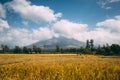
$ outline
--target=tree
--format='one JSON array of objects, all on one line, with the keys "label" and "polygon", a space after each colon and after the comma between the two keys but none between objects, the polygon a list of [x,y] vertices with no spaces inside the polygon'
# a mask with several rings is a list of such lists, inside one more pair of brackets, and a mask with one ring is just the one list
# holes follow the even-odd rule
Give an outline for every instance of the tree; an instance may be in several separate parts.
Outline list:
[{"label": "tree", "polygon": [[28,48],[29,53],[32,54],[32,49],[30,48]]},{"label": "tree", "polygon": [[93,50],[94,44],[93,45],[94,40],[92,38],[89,42],[89,40],[86,41],[86,47],[83,52],[86,53],[96,53],[94,49]]},{"label": "tree", "polygon": [[60,52],[60,49],[58,45],[56,45],[56,52]]},{"label": "tree", "polygon": [[105,52],[105,55],[112,55],[113,54],[111,50],[111,46],[110,48],[109,44],[106,44],[106,47],[104,48]]},{"label": "tree", "polygon": [[1,44],[3,45],[1,45],[2,53],[9,52],[9,47],[6,45]]},{"label": "tree", "polygon": [[91,50],[87,48],[86,47],[83,51],[83,53],[88,54],[92,53],[91,52]]},{"label": "tree", "polygon": [[5,52],[9,52],[10,49],[9,48],[7,45],[4,45],[4,50]]},{"label": "tree", "polygon": [[100,54],[101,52],[100,53],[101,49],[101,46],[99,44],[98,47],[96,50],[96,54]]},{"label": "tree", "polygon": [[112,44],[111,47],[112,52],[115,54],[120,54],[120,46],[117,44]]},{"label": "tree", "polygon": [[100,44],[96,50],[96,54],[100,54],[104,55],[105,53],[105,46],[103,47],[101,47]]},{"label": "tree", "polygon": [[2,49],[2,53],[6,52],[5,51],[5,47],[2,43],[1,47]]},{"label": "tree", "polygon": [[62,47],[60,51],[62,52],[60,53],[64,53],[64,51]]},{"label": "tree", "polygon": [[94,40],[92,38],[90,41],[90,46],[91,52],[93,50],[94,44],[93,45]]},{"label": "tree", "polygon": [[33,45],[33,52],[37,53],[38,52],[37,47],[38,46]]},{"label": "tree", "polygon": [[23,53],[29,53],[29,51],[27,47],[23,47]]},{"label": "tree", "polygon": [[86,48],[90,49],[88,48],[90,48],[89,41],[88,39],[86,42]]},{"label": "tree", "polygon": [[22,49],[18,46],[15,46],[14,51],[14,53],[22,53]]},{"label": "tree", "polygon": [[38,53],[41,53],[42,49],[41,51],[41,48],[38,47],[37,49]]}]

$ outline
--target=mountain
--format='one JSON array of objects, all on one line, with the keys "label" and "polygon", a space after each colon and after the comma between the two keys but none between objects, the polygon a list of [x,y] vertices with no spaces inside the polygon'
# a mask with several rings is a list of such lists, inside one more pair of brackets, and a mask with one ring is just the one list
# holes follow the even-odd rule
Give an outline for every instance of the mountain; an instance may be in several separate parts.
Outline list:
[{"label": "mountain", "polygon": [[27,46],[31,48],[32,48],[33,45],[35,45],[35,46],[47,49],[55,49],[56,47],[56,45],[60,47],[61,48],[76,48],[85,47],[85,43],[83,42],[78,41],[78,40],[66,38],[64,37],[57,37],[59,38],[53,37],[54,38],[43,41],[39,41],[35,43],[32,43],[34,44]]}]

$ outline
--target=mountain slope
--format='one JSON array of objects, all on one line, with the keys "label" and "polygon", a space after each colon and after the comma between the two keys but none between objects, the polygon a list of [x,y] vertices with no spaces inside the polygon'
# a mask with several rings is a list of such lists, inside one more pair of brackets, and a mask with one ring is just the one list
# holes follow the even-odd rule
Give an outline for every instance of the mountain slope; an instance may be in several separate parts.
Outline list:
[{"label": "mountain slope", "polygon": [[29,47],[33,47],[31,46],[36,45],[38,47],[47,48],[48,49],[52,49],[56,48],[56,45],[62,48],[80,48],[81,46],[84,47],[85,45],[85,43],[83,42],[78,41],[74,39],[70,39],[63,37],[55,38],[54,36],[54,38],[43,41],[39,41],[33,44],[28,46]]}]

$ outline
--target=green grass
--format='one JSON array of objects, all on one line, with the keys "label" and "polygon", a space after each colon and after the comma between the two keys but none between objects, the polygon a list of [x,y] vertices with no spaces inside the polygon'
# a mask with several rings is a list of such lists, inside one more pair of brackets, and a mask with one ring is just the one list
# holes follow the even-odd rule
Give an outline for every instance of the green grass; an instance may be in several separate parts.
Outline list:
[{"label": "green grass", "polygon": [[103,56],[85,55],[67,54],[0,54],[0,80],[120,80],[120,57],[116,56]]}]

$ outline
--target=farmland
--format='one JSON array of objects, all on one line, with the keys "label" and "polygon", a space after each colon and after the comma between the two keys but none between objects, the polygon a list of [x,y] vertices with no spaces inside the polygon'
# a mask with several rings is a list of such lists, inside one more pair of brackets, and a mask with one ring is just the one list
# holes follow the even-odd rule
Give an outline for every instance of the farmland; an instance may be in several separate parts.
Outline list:
[{"label": "farmland", "polygon": [[96,55],[98,56],[92,55],[86,55],[68,54],[0,54],[0,80],[120,80],[120,57],[118,56],[102,56]]}]

